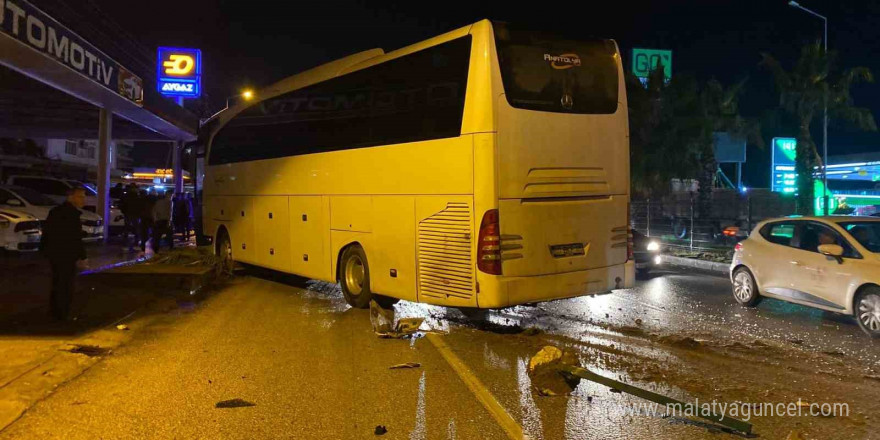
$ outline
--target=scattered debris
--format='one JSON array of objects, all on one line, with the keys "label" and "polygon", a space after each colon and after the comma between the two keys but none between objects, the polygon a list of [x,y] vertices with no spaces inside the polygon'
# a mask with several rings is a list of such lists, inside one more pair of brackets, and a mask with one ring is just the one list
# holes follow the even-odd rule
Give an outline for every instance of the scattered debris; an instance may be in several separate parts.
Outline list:
[{"label": "scattered debris", "polygon": [[92,357],[101,356],[109,354],[111,350],[107,348],[91,345],[74,345],[72,349],[64,350],[72,353],[83,354],[87,356]]},{"label": "scattered debris", "polygon": [[535,327],[531,327],[526,329],[520,334],[527,336],[535,336],[539,335],[543,333],[543,331]]},{"label": "scattered debris", "polygon": [[788,343],[789,342],[796,345],[801,345],[805,342],[801,339],[788,339]]},{"label": "scattered debris", "polygon": [[422,367],[420,363],[412,362],[406,362],[408,363],[403,363],[394,365],[388,368],[391,369],[409,369]]},{"label": "scattered debris", "polygon": [[822,351],[821,353],[831,356],[838,357],[844,357],[845,355],[846,354],[841,351],[837,350],[831,350],[827,351]]},{"label": "scattered debris", "polygon": [[880,381],[880,375],[877,375],[867,374],[863,376],[864,378],[872,380]]},{"label": "scattered debris", "polygon": [[115,327],[119,330],[121,330],[125,331],[129,330],[129,327],[127,325],[123,324],[120,324]]},{"label": "scattered debris", "polygon": [[[554,346],[545,346],[529,360],[528,373],[533,386],[543,395],[567,394],[574,390],[582,378],[608,387],[617,392],[624,392],[663,405],[676,404],[685,409],[691,405],[663,395],[659,394],[599,375],[581,367],[576,357],[570,352],[566,352]],[[752,427],[750,423],[729,417],[713,414],[708,415],[702,414],[698,416],[702,418],[746,434],[751,432]]]},{"label": "scattered debris", "polygon": [[234,399],[226,400],[215,403],[215,408],[232,408],[249,407],[256,406],[256,404],[239,398]]},{"label": "scattered debris", "polygon": [[622,391],[618,389],[614,388],[610,388],[609,391],[612,393],[622,393]]},{"label": "scattered debris", "polygon": [[701,343],[695,339],[691,337],[685,337],[674,335],[670,335],[661,337],[657,340],[661,343],[678,347],[685,348],[696,348],[702,345]]},{"label": "scattered debris", "polygon": [[385,426],[383,425],[377,425],[375,428],[374,433],[377,437],[383,435],[388,432]]},{"label": "scattered debris", "polygon": [[408,338],[418,331],[420,326],[424,322],[424,318],[402,318],[397,321],[396,325],[391,326],[394,321],[394,308],[382,308],[376,301],[371,300],[370,305],[370,318],[374,333],[381,338],[400,339]]},{"label": "scattered debris", "polygon": [[403,336],[407,336],[413,333],[417,332],[424,320],[424,318],[403,318],[398,320],[393,332]]},{"label": "scattered debris", "polygon": [[376,334],[386,334],[392,331],[392,329],[394,318],[394,308],[382,308],[376,301],[372,300],[370,302],[370,319],[373,329]]},{"label": "scattered debris", "polygon": [[803,440],[799,433],[796,431],[790,431],[789,435],[787,436],[785,440]]},{"label": "scattered debris", "polygon": [[635,320],[635,324],[638,326],[641,326],[643,323],[642,319],[638,318]]}]

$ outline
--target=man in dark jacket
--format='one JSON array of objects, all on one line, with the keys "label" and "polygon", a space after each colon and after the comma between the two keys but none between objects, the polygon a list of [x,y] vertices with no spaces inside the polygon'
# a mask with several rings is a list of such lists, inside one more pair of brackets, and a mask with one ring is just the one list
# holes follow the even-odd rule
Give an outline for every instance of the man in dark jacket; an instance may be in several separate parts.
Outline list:
[{"label": "man in dark jacket", "polygon": [[124,247],[128,242],[128,237],[130,233],[134,238],[134,243],[129,247],[129,251],[133,251],[136,244],[138,244],[140,231],[139,229],[140,209],[140,200],[137,187],[133,183],[128,185],[120,201],[120,208],[124,217],[124,227],[122,237]]},{"label": "man in dark jacket", "polygon": [[74,279],[78,269],[85,269],[87,265],[87,257],[84,245],[82,241],[83,233],[80,218],[80,209],[85,205],[85,189],[80,187],[75,187],[68,190],[67,199],[64,203],[50,210],[43,228],[40,250],[49,258],[52,272],[52,286],[50,302],[52,316],[58,320],[65,320],[68,316],[74,288]]}]

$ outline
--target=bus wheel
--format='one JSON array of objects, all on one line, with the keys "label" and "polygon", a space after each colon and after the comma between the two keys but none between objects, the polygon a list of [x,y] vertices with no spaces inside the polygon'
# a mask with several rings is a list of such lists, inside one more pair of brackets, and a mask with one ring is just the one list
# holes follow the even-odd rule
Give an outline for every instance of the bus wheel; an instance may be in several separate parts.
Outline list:
[{"label": "bus wheel", "polygon": [[355,308],[367,308],[374,294],[370,291],[369,269],[366,256],[364,251],[360,245],[355,244],[348,247],[344,250],[340,259],[339,281],[345,299],[348,304]]},{"label": "bus wheel", "polygon": [[234,266],[234,259],[233,259],[231,242],[228,233],[224,230],[219,233],[218,240],[216,246],[216,253],[220,260],[222,270],[227,273],[232,273]]}]

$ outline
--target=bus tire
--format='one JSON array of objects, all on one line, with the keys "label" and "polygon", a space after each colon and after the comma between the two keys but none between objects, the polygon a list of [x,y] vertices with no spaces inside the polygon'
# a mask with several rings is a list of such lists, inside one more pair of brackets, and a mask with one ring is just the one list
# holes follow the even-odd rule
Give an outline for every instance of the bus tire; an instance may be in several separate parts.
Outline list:
[{"label": "bus tire", "polygon": [[369,267],[367,261],[366,255],[362,247],[358,244],[354,244],[345,248],[342,253],[340,259],[340,264],[338,272],[338,281],[341,287],[346,302],[352,307],[364,309],[369,307],[369,303],[374,296],[370,289]]},{"label": "bus tire", "polygon": [[227,273],[232,273],[234,266],[234,260],[233,258],[231,241],[229,235],[225,229],[221,229],[218,233],[215,248],[216,254],[220,261],[221,270]]}]

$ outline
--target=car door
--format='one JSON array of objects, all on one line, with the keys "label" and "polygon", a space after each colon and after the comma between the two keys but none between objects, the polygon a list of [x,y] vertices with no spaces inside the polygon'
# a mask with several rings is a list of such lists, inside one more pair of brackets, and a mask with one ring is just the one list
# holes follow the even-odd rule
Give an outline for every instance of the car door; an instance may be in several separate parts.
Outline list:
[{"label": "car door", "polygon": [[[794,269],[794,276],[792,282],[794,289],[794,299],[822,306],[844,309],[849,284],[853,277],[853,260],[862,258],[843,236],[830,227],[817,221],[800,221],[798,225],[794,243],[797,248],[793,251],[789,263]],[[838,244],[845,250],[841,260],[818,253],[818,247],[822,244]]]},{"label": "car door", "polygon": [[796,228],[796,222],[788,220],[769,223],[763,226],[759,232],[764,241],[757,249],[752,249],[749,253],[749,257],[752,261],[749,265],[757,280],[762,291],[773,294],[782,294],[793,288],[792,281],[794,270],[788,263],[789,259],[789,254],[795,250],[792,243]]}]

